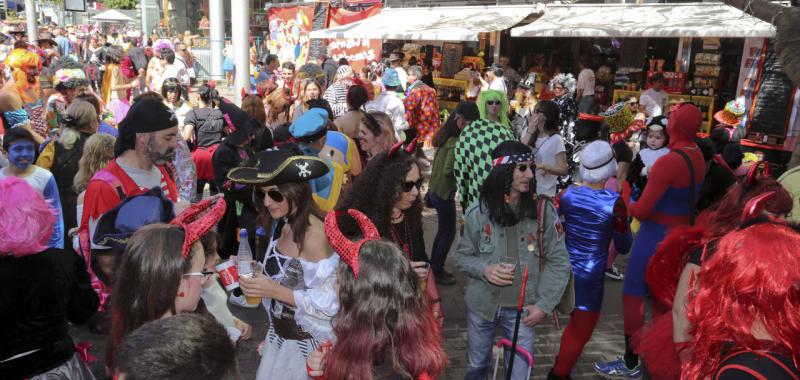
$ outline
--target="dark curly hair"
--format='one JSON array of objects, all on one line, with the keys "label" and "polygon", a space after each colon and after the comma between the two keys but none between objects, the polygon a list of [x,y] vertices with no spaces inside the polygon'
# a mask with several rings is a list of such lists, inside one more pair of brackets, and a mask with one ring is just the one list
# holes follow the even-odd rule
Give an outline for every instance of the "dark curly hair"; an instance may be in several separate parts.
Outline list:
[{"label": "dark curly hair", "polygon": [[[356,178],[337,206],[337,210],[355,209],[363,213],[372,220],[382,237],[391,239],[391,216],[395,201],[402,193],[402,186],[413,165],[420,167],[415,157],[400,149],[392,158],[388,157],[388,152],[381,152],[369,161],[361,175]],[[411,207],[405,211],[405,220],[412,229],[421,224],[422,206],[421,200],[418,196]],[[349,218],[344,218],[341,222],[342,232],[349,237],[356,236],[360,230],[356,224]]]}]

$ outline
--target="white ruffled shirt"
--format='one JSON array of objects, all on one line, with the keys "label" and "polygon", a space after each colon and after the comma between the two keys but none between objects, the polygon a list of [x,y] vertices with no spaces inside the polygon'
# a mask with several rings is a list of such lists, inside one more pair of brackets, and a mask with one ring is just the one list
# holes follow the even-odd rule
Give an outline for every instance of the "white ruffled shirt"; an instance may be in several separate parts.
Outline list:
[{"label": "white ruffled shirt", "polygon": [[316,262],[311,262],[300,258],[299,260],[303,268],[305,290],[297,290],[293,291],[296,306],[295,317],[298,324],[306,331],[312,335],[317,342],[322,342],[335,339],[331,320],[339,311],[338,293],[335,287],[339,260],[338,254],[333,254],[329,258]]}]

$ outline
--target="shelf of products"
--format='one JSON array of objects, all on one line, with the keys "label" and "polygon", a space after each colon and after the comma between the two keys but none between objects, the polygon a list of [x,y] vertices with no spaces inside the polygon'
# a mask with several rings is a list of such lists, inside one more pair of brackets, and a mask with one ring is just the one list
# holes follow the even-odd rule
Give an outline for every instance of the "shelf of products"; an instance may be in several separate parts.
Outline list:
[{"label": "shelf of products", "polygon": [[[713,96],[702,96],[683,94],[668,94],[668,104],[690,101],[699,107],[702,113],[704,121],[701,126],[701,132],[709,133],[710,130],[713,125],[713,118],[715,101]],[[641,95],[641,91],[632,91],[619,89],[615,89],[613,95],[612,104],[623,100],[631,96],[636,96],[638,100]]]},{"label": "shelf of products", "polygon": [[455,110],[458,102],[465,98],[467,86],[467,81],[464,80],[436,77],[434,79],[434,83],[436,87],[437,99],[439,103],[440,109],[447,109],[451,111]]},{"label": "shelf of products", "polygon": [[664,89],[667,93],[674,94],[681,94],[685,92],[686,74],[681,72],[648,71],[646,79],[646,89],[651,87],[650,81],[652,76],[656,74],[661,74],[664,78],[665,82]]}]

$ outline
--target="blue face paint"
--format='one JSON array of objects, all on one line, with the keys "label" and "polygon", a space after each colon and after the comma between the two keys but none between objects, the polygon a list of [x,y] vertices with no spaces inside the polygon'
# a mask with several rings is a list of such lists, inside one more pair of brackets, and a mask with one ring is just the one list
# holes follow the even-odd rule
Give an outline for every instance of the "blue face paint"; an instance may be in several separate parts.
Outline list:
[{"label": "blue face paint", "polygon": [[25,170],[34,163],[35,151],[35,146],[33,142],[29,140],[19,140],[14,142],[9,146],[8,155],[9,162],[18,169]]}]

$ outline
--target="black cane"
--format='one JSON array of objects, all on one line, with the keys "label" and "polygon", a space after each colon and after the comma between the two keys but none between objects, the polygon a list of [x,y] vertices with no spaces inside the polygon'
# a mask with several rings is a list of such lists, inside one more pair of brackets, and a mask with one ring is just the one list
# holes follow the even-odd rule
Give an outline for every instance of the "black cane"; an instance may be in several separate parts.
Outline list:
[{"label": "black cane", "polygon": [[525,264],[523,272],[522,284],[518,302],[515,324],[510,350],[511,352],[509,364],[507,369],[506,380],[510,380],[512,375],[513,366],[516,356],[516,349],[523,307],[526,285],[528,277],[528,265]]}]

